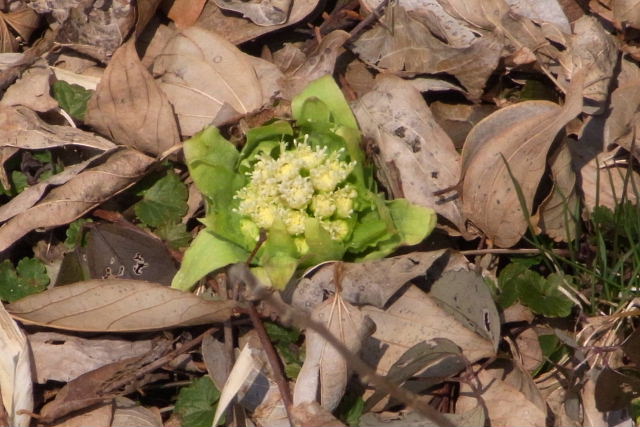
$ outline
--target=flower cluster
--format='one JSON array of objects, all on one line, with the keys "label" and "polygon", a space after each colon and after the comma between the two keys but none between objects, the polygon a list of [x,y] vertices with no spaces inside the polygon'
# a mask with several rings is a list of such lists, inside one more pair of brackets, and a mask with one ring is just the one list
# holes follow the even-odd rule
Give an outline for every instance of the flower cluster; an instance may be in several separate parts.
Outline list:
[{"label": "flower cluster", "polygon": [[346,219],[351,217],[357,192],[353,186],[345,182],[357,163],[341,160],[345,149],[329,153],[326,147],[312,147],[306,143],[306,135],[303,142],[295,142],[289,149],[283,141],[280,146],[280,154],[276,158],[264,153],[260,154],[250,173],[250,182],[233,196],[239,200],[237,212],[249,219],[259,228],[269,229],[280,220],[289,234],[296,236],[304,234],[306,221],[311,216],[318,219],[322,227],[330,233],[332,239],[339,240],[346,238],[350,230]]}]

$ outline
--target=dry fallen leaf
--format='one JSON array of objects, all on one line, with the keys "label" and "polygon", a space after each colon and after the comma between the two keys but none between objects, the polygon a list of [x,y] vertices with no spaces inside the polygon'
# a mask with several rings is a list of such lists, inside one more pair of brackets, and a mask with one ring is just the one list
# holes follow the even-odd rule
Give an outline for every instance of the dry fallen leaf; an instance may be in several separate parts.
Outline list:
[{"label": "dry fallen leaf", "polygon": [[33,391],[30,365],[31,361],[28,343],[24,334],[17,324],[9,315],[2,304],[0,304],[0,346],[1,350],[0,355],[0,388],[2,392],[2,403],[6,412],[10,426],[23,427],[29,426],[31,417],[27,414],[17,414],[19,410],[33,411]]},{"label": "dry fallen leaf", "polygon": [[[479,404],[483,406],[487,412],[487,419],[492,427],[505,427],[519,425],[542,427],[546,426],[546,420],[547,414],[546,405],[544,401],[530,378],[516,367],[512,367],[504,369],[482,369],[475,378],[476,383],[474,391],[467,383],[461,384],[460,396],[456,405],[456,413],[463,413],[474,408]],[[482,400],[478,401],[477,392]]]},{"label": "dry fallen leaf", "polygon": [[622,59],[620,66],[621,70],[617,79],[617,88],[611,93],[611,112],[607,118],[604,130],[604,140],[607,145],[612,144],[616,144],[631,152],[638,159],[640,159],[640,68],[633,62],[627,59]]},{"label": "dry fallen leaf", "polygon": [[91,339],[55,332],[36,332],[28,336],[29,342],[33,357],[33,365],[37,382],[43,384],[49,380],[68,382],[87,372],[116,361],[141,355],[151,350],[152,344],[150,339],[133,341],[111,337],[91,338]]},{"label": "dry fallen leaf", "polygon": [[532,214],[532,202],[545,169],[547,152],[559,131],[582,110],[583,72],[575,73],[564,107],[545,101],[525,101],[502,109],[488,116],[472,129],[465,142],[462,155],[462,205],[465,216],[499,247],[511,247],[520,240],[527,228],[527,224],[514,183],[520,187],[528,214]]},{"label": "dry fallen leaf", "polygon": [[361,305],[365,304],[383,308],[391,297],[410,280],[423,275],[435,263],[440,259],[445,257],[445,249],[429,252],[414,252],[409,254],[358,263],[326,263],[316,268],[299,281],[292,296],[292,304],[297,308],[308,311],[321,304],[326,294],[336,292],[335,280],[338,276],[341,297],[351,303]]},{"label": "dry fallen leaf", "polygon": [[154,163],[154,159],[134,150],[125,149],[115,153],[102,164],[82,172],[64,184],[52,190],[36,205],[18,214],[12,218],[0,228],[0,252],[4,251],[29,232],[39,228],[48,228],[68,224],[99,204],[131,185],[145,173],[148,167]]},{"label": "dry fallen leaf", "polygon": [[414,18],[401,6],[395,6],[393,14],[386,13],[378,24],[358,38],[354,45],[353,51],[364,61],[381,69],[398,72],[429,74],[446,73],[453,75],[460,81],[474,99],[481,95],[486,81],[497,65],[502,51],[502,42],[498,34],[488,33],[474,41],[469,47],[459,48],[451,47],[436,38],[422,22]]},{"label": "dry fallen leaf", "polygon": [[60,329],[80,331],[115,332],[129,332],[159,330],[177,327],[221,322],[230,318],[236,305],[235,301],[208,301],[196,295],[176,290],[160,284],[135,280],[119,279],[91,280],[53,288],[17,301],[7,306],[12,316],[23,322]]},{"label": "dry fallen leaf", "polygon": [[113,403],[109,402],[108,403],[100,404],[96,407],[92,407],[92,409],[82,412],[77,415],[71,416],[58,423],[53,424],[52,427],[81,427],[85,426],[104,427],[111,427],[113,425],[113,414],[114,412]]},{"label": "dry fallen leaf", "polygon": [[454,224],[460,232],[467,236],[466,229],[461,211],[459,200],[432,195],[435,191],[456,185],[460,179],[460,156],[448,135],[440,128],[423,99],[421,93],[406,81],[392,75],[382,75],[376,79],[374,89],[360,98],[354,107],[354,112],[365,136],[374,140],[379,153],[374,154],[381,180],[394,197],[404,197],[414,203],[431,208]]},{"label": "dry fallen leaf", "polygon": [[[332,411],[337,407],[345,392],[350,375],[348,361],[315,330],[307,329],[305,344],[305,359],[297,379],[293,394],[293,404],[298,405],[304,402],[316,402],[319,395],[319,404],[328,411]],[[338,293],[313,309],[311,316],[312,320],[322,324],[354,354],[358,354],[362,346],[363,341],[371,334],[373,327],[371,320],[358,308],[344,301]]]},{"label": "dry fallen leaf", "polygon": [[158,408],[146,408],[131,400],[121,396],[114,399],[114,406],[113,419],[111,425],[112,427],[121,426],[156,427],[163,427],[163,424],[161,414]]},{"label": "dry fallen leaf", "polygon": [[235,45],[254,39],[261,35],[272,32],[297,23],[312,13],[318,4],[318,0],[297,0],[292,2],[291,10],[289,14],[289,18],[286,23],[267,27],[257,25],[250,21],[239,16],[225,13],[213,2],[208,2],[205,7],[197,23],[199,27],[222,34],[226,40]]},{"label": "dry fallen leaf", "polygon": [[172,3],[166,15],[175,23],[177,28],[182,29],[187,28],[195,24],[203,9],[207,1],[205,0],[174,0]]},{"label": "dry fallen leaf", "polygon": [[224,10],[232,11],[240,13],[246,18],[250,20],[255,24],[261,26],[272,26],[286,23],[292,2],[291,0],[259,0],[261,1],[251,0],[247,1],[241,0],[214,0],[215,4],[219,7]]},{"label": "dry fallen leaf", "polygon": [[50,96],[50,85],[53,74],[44,60],[39,60],[32,66],[25,71],[20,78],[11,86],[6,91],[0,102],[3,105],[11,106],[22,105],[38,112],[45,112],[54,109],[58,107],[58,102]]},{"label": "dry fallen leaf", "polygon": [[579,206],[580,200],[577,193],[576,180],[576,175],[573,169],[571,154],[567,143],[565,142],[558,149],[551,158],[550,166],[553,179],[553,189],[547,198],[541,204],[537,216],[539,216],[538,226],[543,233],[549,236],[555,241],[569,242],[575,240],[577,223],[579,219]]},{"label": "dry fallen leaf", "polygon": [[134,40],[132,39],[117,49],[106,69],[96,91],[89,101],[84,121],[116,143],[128,146],[153,155],[159,155],[179,142],[178,127],[170,104],[165,94],[149,73],[142,65],[136,51]]},{"label": "dry fallen leaf", "polygon": [[236,119],[261,107],[265,101],[257,75],[246,55],[219,35],[194,26],[175,35],[168,43],[161,54],[156,57],[153,68],[154,75],[159,77],[159,84],[171,102],[178,118],[182,135],[191,136],[209,124],[219,125],[224,123],[215,120],[225,104],[236,111]]}]

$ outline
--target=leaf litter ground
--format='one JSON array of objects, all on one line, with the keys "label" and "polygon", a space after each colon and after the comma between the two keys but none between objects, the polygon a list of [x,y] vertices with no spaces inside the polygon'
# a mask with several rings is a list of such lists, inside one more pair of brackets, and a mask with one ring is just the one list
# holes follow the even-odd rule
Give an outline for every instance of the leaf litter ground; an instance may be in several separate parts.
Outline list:
[{"label": "leaf litter ground", "polygon": [[[640,9],[630,1],[525,0],[341,1],[317,4],[314,0],[246,2],[160,0],[110,2],[60,0],[2,3],[0,125],[0,342],[2,342],[0,425],[204,425],[322,425],[601,425],[634,424],[640,416],[637,347],[640,220],[637,136]],[[316,192],[295,211],[302,222],[291,228],[292,209],[280,200],[276,218],[242,217],[232,197],[261,157],[285,158],[295,131],[305,143],[358,165],[343,181]],[[330,205],[353,188],[349,215]],[[323,165],[296,169],[300,183],[313,179]],[[437,214],[437,227],[432,233],[429,216]],[[290,176],[277,183],[293,189]]]}]

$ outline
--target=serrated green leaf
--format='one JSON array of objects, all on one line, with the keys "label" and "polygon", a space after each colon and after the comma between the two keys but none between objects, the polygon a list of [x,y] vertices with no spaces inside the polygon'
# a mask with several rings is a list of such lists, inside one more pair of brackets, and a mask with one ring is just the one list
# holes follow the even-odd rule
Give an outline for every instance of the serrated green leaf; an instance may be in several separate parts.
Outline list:
[{"label": "serrated green leaf", "polygon": [[347,394],[342,400],[337,410],[338,417],[346,422],[350,426],[359,426],[361,417],[363,413],[365,403],[361,396],[352,394]]},{"label": "serrated green leaf", "polygon": [[21,193],[24,189],[28,187],[28,178],[23,172],[19,171],[12,171],[11,176],[11,181],[13,185],[15,193],[17,194]]},{"label": "serrated green leaf", "polygon": [[43,291],[49,283],[49,279],[44,266],[39,260],[31,258],[24,258],[19,261],[17,268],[14,269],[13,264],[8,260],[4,260],[0,265],[0,299],[10,302],[13,302],[29,295]]},{"label": "serrated green leaf", "polygon": [[275,323],[271,322],[265,322],[265,328],[269,337],[273,342],[278,343],[292,344],[297,342],[300,337],[300,331],[295,328],[286,328]]},{"label": "serrated green leaf", "polygon": [[177,223],[187,211],[188,208],[187,203],[188,191],[186,186],[174,172],[170,171],[166,175],[157,181],[156,183],[143,193],[143,199],[135,205],[134,209],[139,220],[146,225],[150,227],[158,227],[164,224],[173,223]]},{"label": "serrated green leaf", "polygon": [[211,427],[216,409],[216,404],[221,394],[208,376],[204,376],[194,381],[190,385],[181,389],[178,396],[175,406],[175,411],[180,417],[184,426],[197,427]]},{"label": "serrated green leaf", "polygon": [[52,84],[53,97],[58,101],[61,108],[71,115],[75,119],[84,120],[88,101],[94,92],[76,84],[70,84],[66,81],[58,80]]}]

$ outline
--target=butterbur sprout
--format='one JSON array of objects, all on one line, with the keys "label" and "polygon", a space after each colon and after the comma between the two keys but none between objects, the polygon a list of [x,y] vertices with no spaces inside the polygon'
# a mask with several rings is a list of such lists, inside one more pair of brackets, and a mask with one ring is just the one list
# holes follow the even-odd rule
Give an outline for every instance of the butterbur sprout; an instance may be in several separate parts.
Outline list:
[{"label": "butterbur sprout", "polygon": [[208,273],[232,263],[246,261],[255,249],[262,231],[266,238],[252,258],[252,271],[265,283],[281,290],[302,269],[327,260],[359,261],[384,257],[400,246],[417,244],[431,232],[436,222],[436,213],[431,209],[413,204],[404,199],[386,201],[376,188],[372,167],[367,165],[360,144],[361,135],[354,117],[340,90],[329,75],[313,82],[291,102],[294,122],[276,121],[248,131],[241,151],[223,137],[217,128],[209,127],[185,142],[184,153],[193,180],[205,197],[207,208],[206,216],[200,220],[205,225],[186,252],[180,269],[172,283],[173,288],[187,290]]}]

